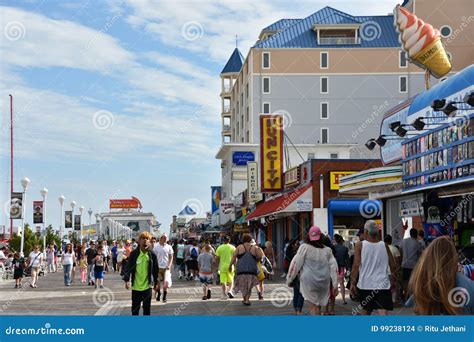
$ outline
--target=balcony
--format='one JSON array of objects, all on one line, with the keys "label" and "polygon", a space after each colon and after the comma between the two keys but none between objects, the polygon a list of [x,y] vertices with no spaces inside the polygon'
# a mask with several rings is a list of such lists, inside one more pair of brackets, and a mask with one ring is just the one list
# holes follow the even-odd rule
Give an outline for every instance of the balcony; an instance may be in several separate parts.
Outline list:
[{"label": "balcony", "polygon": [[222,90],[220,96],[226,98],[230,98],[231,96],[231,85],[229,84],[224,84],[224,87],[223,85]]},{"label": "balcony", "polygon": [[360,38],[358,37],[320,37],[319,40],[319,45],[355,45],[360,44]]},{"label": "balcony", "polygon": [[230,106],[228,105],[223,107],[222,116],[225,117],[231,117],[231,115]]},{"label": "balcony", "polygon": [[223,125],[222,130],[222,135],[225,136],[230,136],[231,134],[231,129],[230,125]]}]

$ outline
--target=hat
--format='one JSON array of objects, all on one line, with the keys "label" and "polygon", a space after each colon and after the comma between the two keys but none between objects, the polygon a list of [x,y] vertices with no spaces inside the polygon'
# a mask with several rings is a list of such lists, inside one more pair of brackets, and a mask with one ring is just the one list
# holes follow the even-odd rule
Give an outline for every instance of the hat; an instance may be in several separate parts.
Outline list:
[{"label": "hat", "polygon": [[255,244],[256,246],[256,242],[255,239],[253,239],[250,241],[250,245],[254,246]]},{"label": "hat", "polygon": [[308,236],[310,241],[319,241],[321,237],[321,231],[319,227],[316,226],[312,226],[314,227],[311,227],[308,233]]}]

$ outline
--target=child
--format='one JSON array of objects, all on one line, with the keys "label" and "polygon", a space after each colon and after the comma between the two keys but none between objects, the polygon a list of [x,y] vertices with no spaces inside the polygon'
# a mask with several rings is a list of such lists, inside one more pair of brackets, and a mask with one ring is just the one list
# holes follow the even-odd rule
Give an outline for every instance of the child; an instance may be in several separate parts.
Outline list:
[{"label": "child", "polygon": [[22,258],[18,252],[17,251],[14,255],[13,260],[14,275],[15,283],[15,288],[22,288],[22,284],[21,284],[23,276],[25,265],[25,260],[23,256]]},{"label": "child", "polygon": [[100,287],[101,289],[105,287],[103,286],[104,270],[104,260],[103,247],[99,246],[97,253],[98,251],[98,253],[94,260],[95,268],[94,266],[95,280],[95,288]]},{"label": "child", "polygon": [[84,285],[86,283],[87,277],[87,256],[84,254],[83,253],[79,263],[79,264],[81,276],[81,281]]},{"label": "child", "polygon": [[213,268],[212,268],[214,261],[214,257],[211,253],[211,249],[210,245],[206,244],[203,249],[203,253],[198,256],[197,260],[199,271],[199,280],[201,281],[203,288],[203,295],[202,300],[206,300],[211,298],[211,285],[213,281]]}]

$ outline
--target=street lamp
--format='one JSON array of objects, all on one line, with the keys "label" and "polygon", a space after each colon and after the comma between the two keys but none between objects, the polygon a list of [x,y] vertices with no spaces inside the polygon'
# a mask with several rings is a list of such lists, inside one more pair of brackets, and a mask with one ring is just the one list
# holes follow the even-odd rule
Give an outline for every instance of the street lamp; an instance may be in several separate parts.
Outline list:
[{"label": "street lamp", "polygon": [[82,205],[79,209],[80,215],[80,232],[81,236],[80,237],[80,242],[82,246],[83,240],[83,228],[82,215],[85,209],[84,205],[83,207]]},{"label": "street lamp", "polygon": [[25,177],[21,180],[21,184],[23,188],[23,194],[21,223],[22,229],[21,240],[20,251],[20,255],[24,257],[24,239],[25,233],[24,220],[26,209],[25,211],[26,203],[26,193],[28,186],[30,182],[30,178]]},{"label": "street lamp", "polygon": [[43,242],[43,250],[45,253],[46,249],[46,198],[48,193],[48,189],[44,187],[40,192],[41,195],[43,200]]},{"label": "street lamp", "polygon": [[75,218],[74,211],[76,204],[75,200],[71,201],[70,206],[71,204],[72,214],[72,218],[73,226],[72,224],[73,230],[74,233],[75,229]]},{"label": "street lamp", "polygon": [[63,213],[64,215],[63,207],[65,199],[65,196],[61,194],[58,199],[58,200],[60,204],[61,209],[60,218],[60,233],[59,233],[61,241],[63,240],[63,224],[64,220]]},{"label": "street lamp", "polygon": [[90,207],[88,211],[89,217],[89,227],[87,235],[88,240],[90,240],[90,234],[91,224],[91,220],[92,214],[93,212],[91,208]]},{"label": "street lamp", "polygon": [[101,231],[99,221],[99,214],[97,213],[95,214],[96,222],[96,234],[98,239],[100,239]]}]

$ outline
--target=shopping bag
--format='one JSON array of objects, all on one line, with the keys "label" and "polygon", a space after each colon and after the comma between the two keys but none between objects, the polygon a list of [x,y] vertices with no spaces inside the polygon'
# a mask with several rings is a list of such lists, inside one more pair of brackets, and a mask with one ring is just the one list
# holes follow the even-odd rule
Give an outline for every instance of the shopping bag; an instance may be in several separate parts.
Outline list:
[{"label": "shopping bag", "polygon": [[170,270],[166,270],[165,273],[164,281],[164,285],[168,287],[169,289],[172,285],[171,271]]}]

